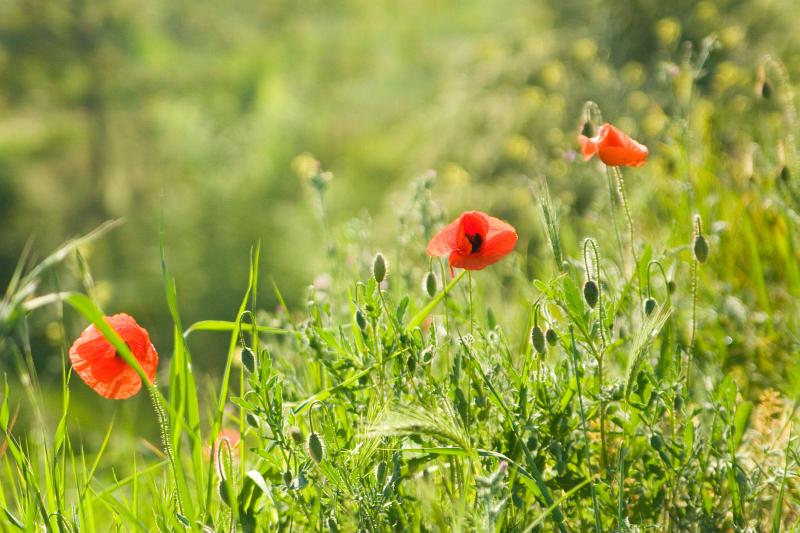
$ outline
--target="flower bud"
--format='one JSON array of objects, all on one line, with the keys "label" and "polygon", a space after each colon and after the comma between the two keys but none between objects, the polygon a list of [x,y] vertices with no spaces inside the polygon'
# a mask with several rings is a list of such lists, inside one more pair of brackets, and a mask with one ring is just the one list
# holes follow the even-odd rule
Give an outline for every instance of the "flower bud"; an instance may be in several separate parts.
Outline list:
[{"label": "flower bud", "polygon": [[657,305],[657,304],[656,300],[650,297],[644,301],[644,311],[646,316],[650,316],[655,309]]},{"label": "flower bud", "polygon": [[429,271],[425,276],[424,285],[425,290],[429,297],[433,297],[437,291],[437,281],[436,277],[434,273]]},{"label": "flower bud", "polygon": [[653,449],[657,451],[663,449],[664,443],[663,439],[660,434],[655,433],[650,436],[650,443]]},{"label": "flower bud", "polygon": [[773,94],[773,90],[770,83],[765,78],[757,84],[756,89],[757,95],[766,100],[770,100]]},{"label": "flower bud", "polygon": [[372,266],[373,274],[374,278],[379,284],[384,281],[388,269],[387,262],[383,254],[379,252],[375,255]]},{"label": "flower bud", "polygon": [[430,347],[426,347],[421,353],[421,359],[423,363],[427,364],[431,362],[433,355],[433,349]]},{"label": "flower bud", "polygon": [[248,347],[244,347],[242,351],[241,356],[241,360],[242,364],[246,370],[250,373],[254,373],[256,368],[256,360],[254,352]]},{"label": "flower bud", "polygon": [[327,520],[327,526],[330,533],[339,533],[339,529],[338,524],[335,517],[334,516],[330,516]]},{"label": "flower bud", "polygon": [[548,344],[552,346],[556,345],[559,339],[558,335],[554,329],[550,328],[548,328],[545,333],[545,337]]},{"label": "flower bud", "polygon": [[694,255],[696,259],[699,263],[705,263],[707,259],[709,251],[707,242],[705,238],[702,234],[699,234],[695,237],[693,249]]},{"label": "flower bud", "polygon": [[325,445],[321,435],[315,432],[309,434],[306,444],[306,450],[309,456],[315,463],[319,464],[325,456]]},{"label": "flower bud", "polygon": [[407,360],[407,365],[408,371],[413,375],[415,371],[417,366],[417,361],[416,357],[413,353],[411,354],[410,354]]},{"label": "flower bud", "polygon": [[790,172],[787,166],[786,165],[782,165],[778,175],[781,180],[785,183],[789,181],[790,177]]},{"label": "flower bud", "polygon": [[284,483],[287,487],[291,485],[293,478],[291,471],[287,469],[283,472],[282,477]]},{"label": "flower bud", "polygon": [[387,471],[387,463],[384,461],[380,461],[376,468],[376,481],[378,486],[382,487],[386,481]]},{"label": "flower bud", "polygon": [[545,337],[543,332],[541,328],[537,325],[532,328],[531,333],[531,342],[536,351],[540,354],[545,354]]},{"label": "flower bud", "polygon": [[219,480],[218,487],[218,491],[221,499],[223,503],[225,503],[229,508],[231,505],[231,497],[230,493],[228,489],[228,485],[224,477]]},{"label": "flower bud", "polygon": [[305,437],[303,432],[301,428],[295,425],[288,427],[287,432],[291,440],[297,445],[301,445],[305,442]]},{"label": "flower bud", "polygon": [[584,297],[587,304],[592,308],[596,307],[599,297],[599,289],[597,284],[592,280],[587,280],[584,285],[583,290]]},{"label": "flower bud", "polygon": [[245,416],[245,419],[248,425],[254,428],[258,428],[260,424],[259,419],[252,412],[248,412]]},{"label": "flower bud", "polygon": [[367,328],[367,321],[365,316],[361,310],[357,309],[355,314],[356,322],[359,328],[363,332],[365,332]]}]

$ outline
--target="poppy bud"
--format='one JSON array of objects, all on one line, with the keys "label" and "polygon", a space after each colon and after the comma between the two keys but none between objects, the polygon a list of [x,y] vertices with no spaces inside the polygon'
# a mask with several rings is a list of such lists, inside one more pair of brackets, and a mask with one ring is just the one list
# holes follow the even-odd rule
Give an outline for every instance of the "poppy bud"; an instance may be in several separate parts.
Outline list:
[{"label": "poppy bud", "polygon": [[245,419],[248,425],[254,428],[258,428],[260,424],[258,419],[253,413],[249,412],[247,413],[246,414]]},{"label": "poppy bud", "polygon": [[367,328],[367,322],[366,318],[361,310],[357,309],[355,314],[356,320],[357,325],[362,332],[365,332]]},{"label": "poppy bud", "polygon": [[595,136],[595,132],[593,127],[590,121],[585,121],[582,126],[580,134],[586,137],[591,138]]},{"label": "poppy bud", "polygon": [[674,398],[673,402],[673,406],[675,410],[679,410],[683,408],[684,404],[684,399],[682,395],[676,395]]},{"label": "poppy bud", "polygon": [[709,250],[707,242],[705,238],[702,234],[698,234],[695,238],[693,249],[694,255],[696,259],[699,263],[705,263],[707,259]]},{"label": "poppy bud", "polygon": [[374,279],[380,284],[385,279],[388,267],[385,257],[379,251],[374,258],[372,267]]},{"label": "poppy bud", "polygon": [[784,182],[788,182],[790,178],[790,172],[787,166],[783,164],[778,174],[780,179]]},{"label": "poppy bud", "polygon": [[246,347],[242,349],[241,357],[241,361],[246,370],[250,373],[254,373],[256,368],[255,354],[250,348]]},{"label": "poppy bud", "polygon": [[227,482],[226,482],[225,478],[221,478],[218,484],[218,491],[221,499],[229,508],[231,505],[231,500]]},{"label": "poppy bud", "polygon": [[531,451],[535,450],[538,446],[539,443],[537,435],[534,433],[532,434],[531,434],[526,443],[527,448]]},{"label": "poppy bud", "polygon": [[531,342],[536,351],[541,354],[545,354],[545,338],[544,334],[542,330],[539,326],[534,326],[531,331]]},{"label": "poppy bud", "polygon": [[291,485],[293,477],[291,471],[287,469],[283,472],[282,476],[283,480],[284,483],[287,487]]},{"label": "poppy bud", "polygon": [[557,344],[559,338],[558,335],[554,329],[550,328],[548,328],[545,333],[545,336],[546,340],[549,345],[554,346]]},{"label": "poppy bud", "polygon": [[436,277],[434,273],[429,271],[426,275],[424,282],[424,286],[425,290],[429,297],[433,297],[437,291],[437,281]]},{"label": "poppy bud", "polygon": [[288,428],[287,432],[292,441],[297,445],[301,445],[305,442],[305,437],[303,432],[301,428],[295,425]]},{"label": "poppy bud", "polygon": [[376,468],[376,481],[378,486],[383,486],[385,482],[387,473],[387,463],[384,461],[380,461]]},{"label": "poppy bud", "polygon": [[655,309],[657,304],[656,300],[652,298],[647,298],[644,303],[644,311],[646,316],[650,316]]},{"label": "poppy bud", "polygon": [[338,533],[339,531],[338,524],[335,517],[334,516],[330,516],[327,520],[327,526],[330,533]]},{"label": "poppy bud", "polygon": [[758,96],[766,100],[770,100],[773,94],[773,90],[770,83],[765,79],[758,83],[756,88]]},{"label": "poppy bud", "polygon": [[674,280],[669,280],[667,283],[667,289],[669,293],[670,294],[674,294],[677,288],[677,285]]},{"label": "poppy bud", "polygon": [[325,451],[325,445],[321,435],[315,432],[309,434],[306,444],[306,450],[309,456],[315,463],[319,464],[324,457]]},{"label": "poppy bud", "polygon": [[428,347],[421,352],[421,359],[423,363],[427,364],[431,362],[433,355],[433,351],[431,347]]},{"label": "poppy bud", "polygon": [[583,290],[584,297],[587,304],[592,308],[596,307],[599,297],[599,289],[596,283],[592,280],[587,280],[584,285]]},{"label": "poppy bud", "polygon": [[653,433],[650,438],[650,443],[653,449],[657,451],[661,450],[664,445],[663,439],[659,433]]},{"label": "poppy bud", "polygon": [[413,354],[414,353],[410,354],[407,360],[407,365],[408,371],[412,374],[415,372],[417,364],[417,360],[415,355]]}]

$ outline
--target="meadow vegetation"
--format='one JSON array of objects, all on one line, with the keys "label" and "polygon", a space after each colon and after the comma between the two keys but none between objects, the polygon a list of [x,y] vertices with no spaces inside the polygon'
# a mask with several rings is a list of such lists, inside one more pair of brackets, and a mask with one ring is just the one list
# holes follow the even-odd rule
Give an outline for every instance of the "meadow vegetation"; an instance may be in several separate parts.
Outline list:
[{"label": "meadow vegetation", "polygon": [[[792,2],[631,2],[518,3],[448,2],[433,6],[352,1],[306,13],[292,3],[245,4],[229,9],[210,3],[135,8],[122,1],[55,4],[20,0],[0,6],[0,279],[6,289],[0,305],[0,522],[3,530],[420,531],[795,531],[800,520],[796,418],[800,399],[800,165],[795,87],[800,76],[800,41],[790,29]],[[88,342],[105,342],[116,358],[133,368],[122,389],[97,385],[121,374],[84,376]],[[646,146],[584,160],[581,148],[609,132],[607,121]],[[160,360],[142,356],[142,331],[148,332]]]}]

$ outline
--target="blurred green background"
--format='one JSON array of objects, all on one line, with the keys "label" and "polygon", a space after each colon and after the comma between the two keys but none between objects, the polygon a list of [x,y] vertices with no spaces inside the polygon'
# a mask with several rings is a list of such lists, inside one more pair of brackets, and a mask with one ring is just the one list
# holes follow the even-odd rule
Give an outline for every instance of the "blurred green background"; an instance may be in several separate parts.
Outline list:
[{"label": "blurred green background", "polygon": [[[451,218],[462,207],[485,209],[518,225],[531,277],[538,275],[535,258],[546,258],[539,221],[528,192],[526,178],[545,174],[567,217],[564,231],[582,235],[598,221],[592,205],[608,200],[595,168],[573,160],[582,103],[594,99],[609,119],[660,154],[659,162],[635,173],[637,183],[648,183],[652,173],[667,175],[681,124],[667,117],[680,117],[686,107],[681,65],[712,32],[718,39],[699,85],[716,106],[700,106],[699,135],[715,132],[707,142],[733,161],[750,141],[739,137],[749,126],[725,127],[751,110],[758,57],[767,52],[783,58],[792,74],[800,73],[800,33],[794,30],[800,7],[794,0],[671,1],[619,1],[423,0],[259,1],[6,0],[0,3],[0,285],[5,286],[28,239],[39,258],[69,237],[85,233],[106,219],[123,217],[126,223],[93,246],[88,256],[101,302],[108,312],[128,311],[153,332],[157,345],[168,346],[171,326],[164,298],[158,251],[160,218],[163,211],[168,257],[186,323],[208,318],[231,319],[246,284],[248,249],[260,239],[264,261],[262,306],[276,307],[269,280],[274,279],[291,306],[302,304],[305,287],[327,267],[325,241],[312,190],[302,174],[312,156],[335,175],[324,199],[331,228],[346,228],[352,218],[371,222],[366,241],[373,249],[388,248],[400,232],[399,208],[410,194],[409,181],[431,168],[439,174],[433,193]],[[659,212],[649,199],[670,188],[668,179],[659,187],[633,191],[634,205]],[[56,343],[62,342],[56,329],[40,328]],[[654,216],[654,224],[672,223]]]}]

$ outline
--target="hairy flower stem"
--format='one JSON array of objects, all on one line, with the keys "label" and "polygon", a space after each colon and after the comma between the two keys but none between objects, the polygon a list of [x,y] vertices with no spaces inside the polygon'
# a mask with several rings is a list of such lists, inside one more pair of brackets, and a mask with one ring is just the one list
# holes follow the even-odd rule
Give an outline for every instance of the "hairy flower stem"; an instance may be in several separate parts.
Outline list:
[{"label": "hairy flower stem", "polygon": [[606,167],[606,171],[608,188],[610,211],[612,223],[619,253],[620,266],[624,272],[625,259],[624,249],[619,229],[616,212],[616,208],[614,194],[614,179],[612,176],[612,167]]},{"label": "hairy flower stem", "polygon": [[698,275],[699,263],[697,259],[693,257],[691,269],[691,275],[692,283],[691,287],[692,297],[691,320],[691,331],[690,342],[687,356],[685,390],[688,396],[690,388],[690,375],[695,343],[696,329],[697,290],[698,282]]},{"label": "hairy flower stem", "polygon": [[[581,382],[577,367],[577,356],[578,354],[574,336],[574,330],[571,324],[569,328],[570,333],[571,351],[573,367],[573,372],[575,377],[577,393],[579,404],[579,412],[581,420],[584,442],[585,460],[590,480],[593,477],[591,468],[589,443],[583,404]],[[594,483],[593,479],[590,484],[595,524],[596,533],[601,533],[601,526]]]},{"label": "hairy flower stem", "polygon": [[[598,296],[597,301],[599,328],[601,343],[600,351],[597,355],[597,379],[599,391],[600,403],[601,460],[602,469],[606,472],[607,462],[607,453],[605,427],[605,409],[606,405],[603,393],[604,385],[604,380],[603,363],[606,346],[605,331],[606,326],[602,295],[603,291],[600,276],[600,264],[598,246],[594,239],[588,238],[584,241],[583,252],[587,280],[594,278],[598,288]],[[590,258],[594,260],[594,268],[591,267]]]},{"label": "hairy flower stem", "polygon": [[176,500],[177,510],[181,515],[185,514],[183,503],[181,497],[181,491],[177,489],[177,484],[181,482],[179,478],[176,461],[169,437],[170,433],[168,420],[162,402],[160,395],[154,385],[149,385],[147,387],[158,420],[163,447],[168,459],[176,484],[175,496]]},{"label": "hairy flower stem", "polygon": [[635,248],[633,223],[628,204],[627,195],[621,170],[617,167],[612,167],[614,173],[616,178],[618,192],[623,209],[627,220],[630,240],[631,254],[633,260],[634,272],[636,279],[638,294],[641,301],[642,296],[642,285],[639,276],[638,260]]},{"label": "hairy flower stem", "polygon": [[474,334],[473,306],[473,283],[471,271],[468,272],[469,296],[469,315],[470,335]]}]

